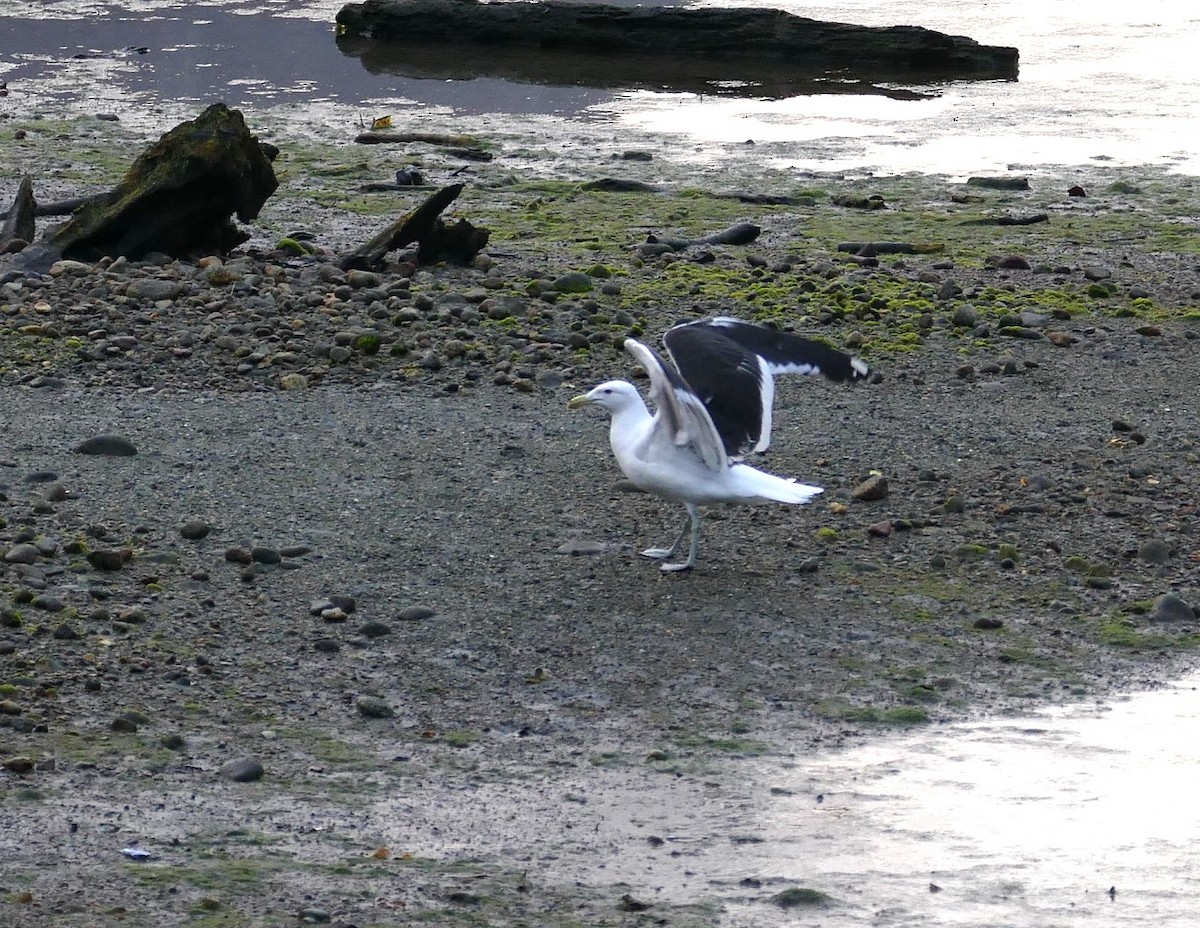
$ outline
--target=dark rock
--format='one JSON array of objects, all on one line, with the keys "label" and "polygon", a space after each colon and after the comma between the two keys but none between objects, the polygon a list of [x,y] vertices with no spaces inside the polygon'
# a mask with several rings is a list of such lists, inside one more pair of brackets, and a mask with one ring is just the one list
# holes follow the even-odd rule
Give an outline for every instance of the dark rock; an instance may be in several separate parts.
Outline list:
[{"label": "dark rock", "polygon": [[112,571],[121,570],[127,559],[125,552],[121,550],[107,549],[96,549],[86,554],[86,560],[94,569],[102,571]]},{"label": "dark rock", "polygon": [[5,759],[0,765],[10,772],[18,774],[26,774],[33,770],[35,765],[33,759],[23,756],[14,756]]},{"label": "dark rock", "polygon": [[879,521],[867,527],[867,533],[874,537],[888,538],[893,532],[893,525],[891,519]]},{"label": "dark rock", "polygon": [[979,630],[996,630],[1003,627],[1003,621],[996,618],[987,617],[978,619],[973,623],[972,627]]},{"label": "dark rock", "polygon": [[262,764],[257,757],[250,756],[231,760],[221,766],[218,772],[220,777],[236,782],[251,782],[260,780],[264,775],[265,771]]},{"label": "dark rock", "polygon": [[978,324],[978,313],[974,306],[968,304],[964,304],[955,308],[951,316],[951,323],[957,327],[972,328]]},{"label": "dark rock", "polygon": [[1191,622],[1196,620],[1196,612],[1191,606],[1175,593],[1166,593],[1157,598],[1147,618],[1151,621],[1158,622]]},{"label": "dark rock", "polygon": [[403,621],[418,621],[430,618],[436,614],[434,610],[430,608],[422,606],[411,606],[404,609],[398,614],[397,618]]},{"label": "dark rock", "polygon": [[973,176],[968,178],[967,185],[986,189],[1003,190],[1030,190],[1029,178],[1023,177]]},{"label": "dark rock", "polygon": [[5,554],[3,559],[6,563],[30,565],[35,563],[40,559],[41,555],[38,549],[33,544],[21,543],[12,546]]},{"label": "dark rock", "polygon": [[261,546],[255,546],[250,551],[250,556],[253,561],[260,564],[269,565],[276,565],[280,563],[282,558],[278,551],[272,548]]},{"label": "dark rock", "polygon": [[362,717],[380,719],[394,718],[395,714],[394,710],[381,698],[369,695],[364,695],[357,697],[355,704],[358,711]]},{"label": "dark rock", "polygon": [[1137,554],[1139,559],[1147,563],[1159,565],[1166,565],[1171,559],[1171,550],[1169,545],[1161,539],[1153,538],[1145,541],[1139,546]]},{"label": "dark rock", "polygon": [[852,489],[852,496],[860,501],[869,502],[884,500],[888,495],[889,489],[887,479],[880,475],[872,475]]},{"label": "dark rock", "polygon": [[343,594],[331,594],[328,598],[329,602],[335,607],[340,609],[348,615],[356,612],[357,608],[356,598]]},{"label": "dark rock", "polygon": [[232,547],[225,551],[224,557],[227,562],[247,565],[251,564],[253,560],[252,555],[250,550],[239,547]]},{"label": "dark rock", "polygon": [[187,540],[200,540],[208,536],[211,530],[211,526],[207,523],[201,520],[189,520],[180,527],[180,536]]},{"label": "dark rock", "polygon": [[132,456],[137,454],[137,450],[131,441],[123,437],[115,435],[99,435],[85,440],[74,447],[73,452],[78,454],[108,456]]}]

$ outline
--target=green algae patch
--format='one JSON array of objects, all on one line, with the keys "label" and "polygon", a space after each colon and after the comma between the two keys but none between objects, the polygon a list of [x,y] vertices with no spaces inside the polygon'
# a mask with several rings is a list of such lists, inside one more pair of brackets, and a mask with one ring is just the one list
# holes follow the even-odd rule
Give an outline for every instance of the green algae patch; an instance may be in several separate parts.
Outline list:
[{"label": "green algae patch", "polygon": [[928,724],[931,720],[927,711],[919,706],[902,706],[882,707],[853,705],[841,697],[831,697],[820,702],[814,707],[817,714],[824,717],[869,726],[892,727],[905,727]]},{"label": "green algae patch", "polygon": [[1200,634],[1188,631],[1177,634],[1168,633],[1163,624],[1153,623],[1149,627],[1127,616],[1117,615],[1106,619],[1097,627],[1097,635],[1102,644],[1122,649],[1166,652],[1182,652],[1200,649]]}]

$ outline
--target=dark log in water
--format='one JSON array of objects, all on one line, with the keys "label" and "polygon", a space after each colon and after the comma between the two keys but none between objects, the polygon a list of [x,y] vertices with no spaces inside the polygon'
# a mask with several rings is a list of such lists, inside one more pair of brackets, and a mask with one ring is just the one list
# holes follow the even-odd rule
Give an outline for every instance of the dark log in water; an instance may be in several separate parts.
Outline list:
[{"label": "dark log in water", "polygon": [[[912,26],[872,27],[818,21],[768,9],[618,7],[598,4],[539,3],[478,3],[471,0],[368,0],[343,7],[337,16],[340,49],[361,58],[368,69],[414,76],[457,78],[491,76],[524,82],[605,87],[648,86],[658,89],[777,96],[842,88],[829,80],[914,82],[957,79],[1016,80],[1019,51]],[[892,95],[898,91],[853,87]]]}]

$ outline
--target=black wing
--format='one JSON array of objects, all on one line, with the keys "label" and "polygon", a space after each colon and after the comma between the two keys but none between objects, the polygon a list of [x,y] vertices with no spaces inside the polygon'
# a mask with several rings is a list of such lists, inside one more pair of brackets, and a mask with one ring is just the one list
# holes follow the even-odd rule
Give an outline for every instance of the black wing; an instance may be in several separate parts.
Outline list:
[{"label": "black wing", "polygon": [[769,446],[774,393],[773,374],[821,374],[835,381],[858,380],[869,375],[868,365],[822,342],[725,317],[718,317],[686,323],[672,328],[664,335],[664,343],[685,382],[704,404],[729,456],[737,456],[751,450],[763,451]]}]

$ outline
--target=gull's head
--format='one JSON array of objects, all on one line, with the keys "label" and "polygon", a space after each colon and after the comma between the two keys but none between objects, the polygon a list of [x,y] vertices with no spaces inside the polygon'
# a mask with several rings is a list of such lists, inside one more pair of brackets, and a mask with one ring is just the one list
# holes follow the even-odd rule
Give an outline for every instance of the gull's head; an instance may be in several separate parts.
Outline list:
[{"label": "gull's head", "polygon": [[589,405],[597,405],[612,414],[635,405],[644,405],[639,393],[633,385],[625,381],[615,380],[600,384],[584,394],[576,396],[569,401],[568,409],[577,409]]}]

